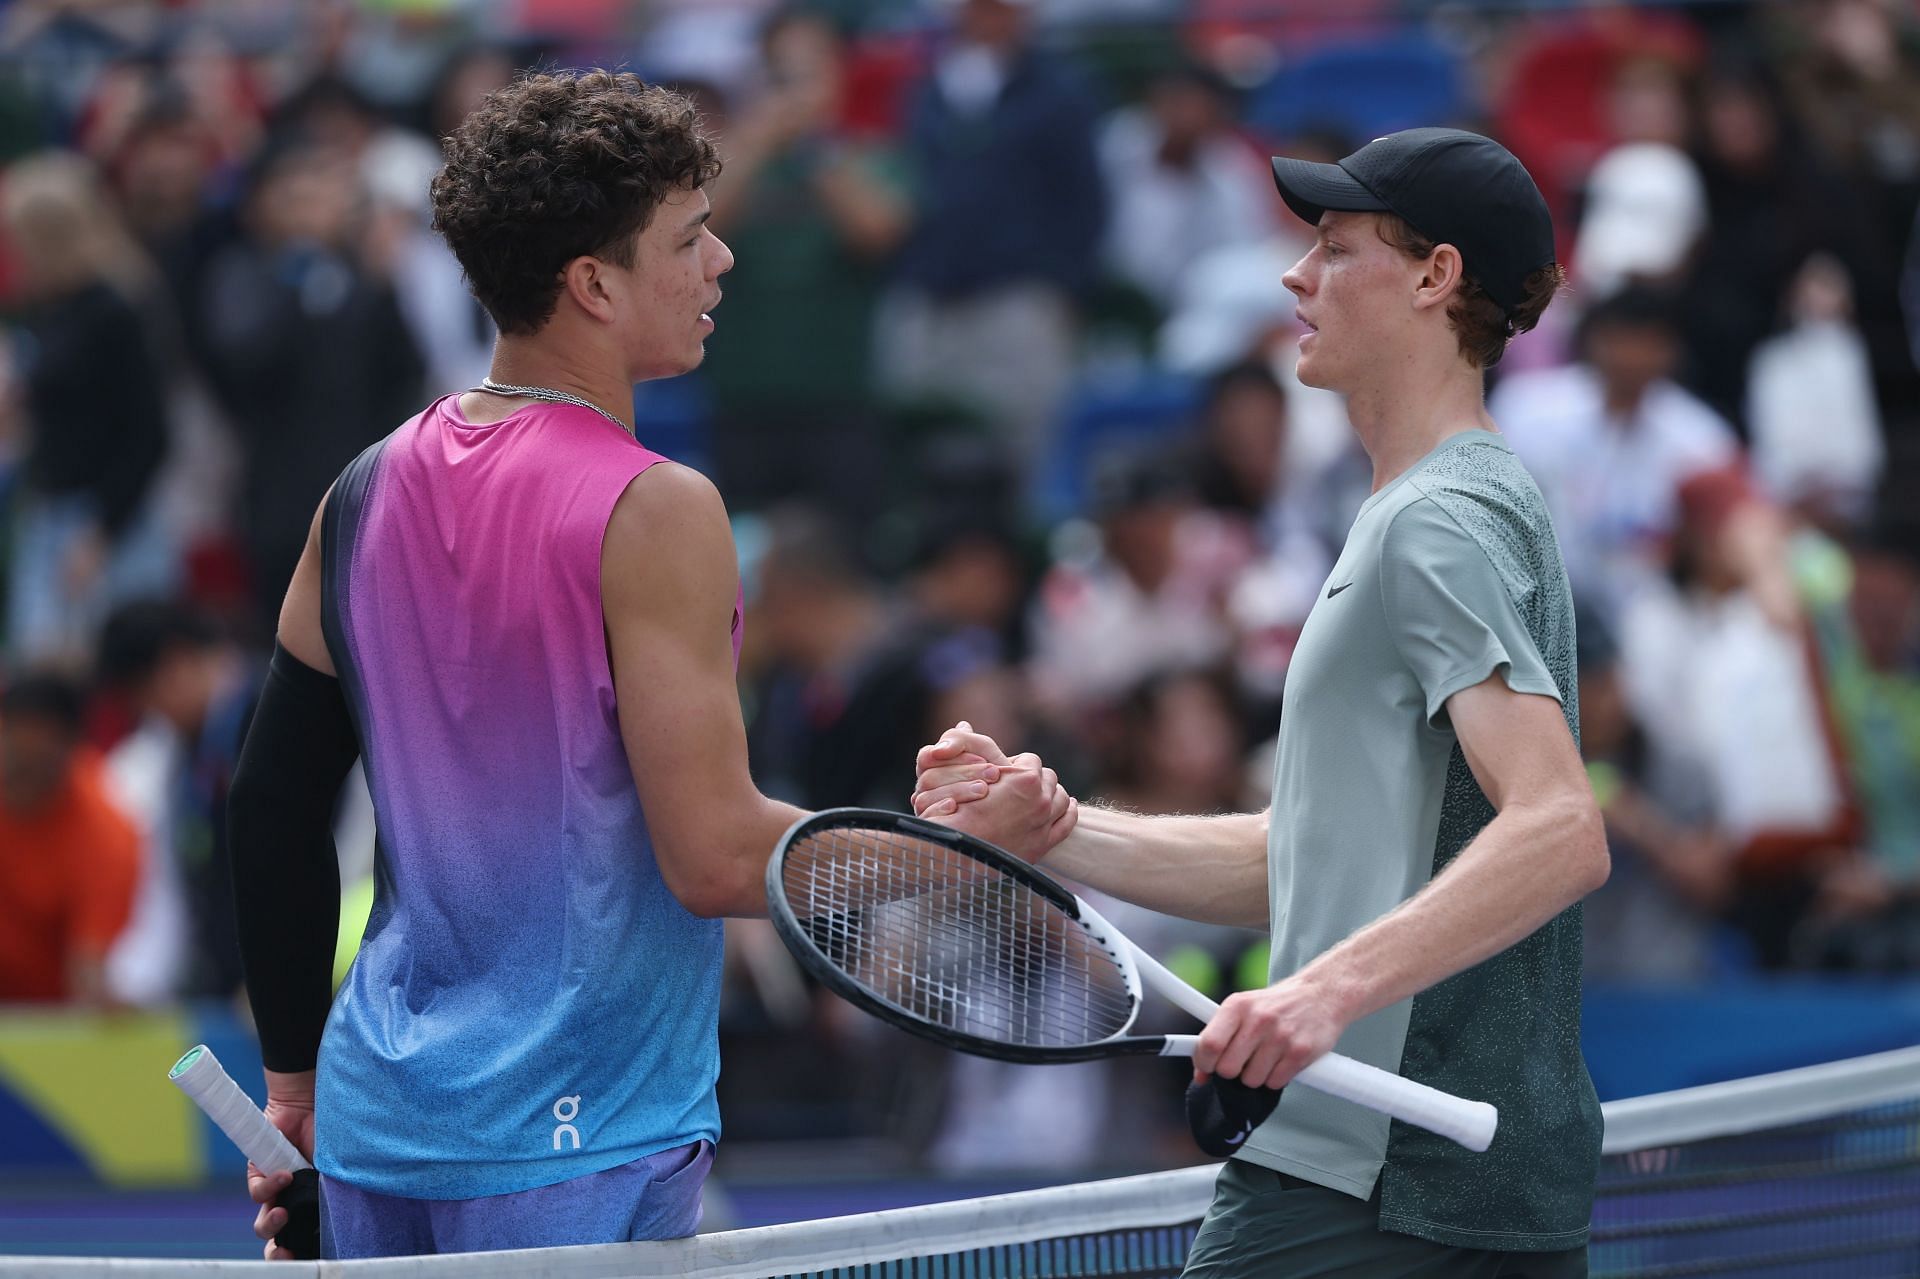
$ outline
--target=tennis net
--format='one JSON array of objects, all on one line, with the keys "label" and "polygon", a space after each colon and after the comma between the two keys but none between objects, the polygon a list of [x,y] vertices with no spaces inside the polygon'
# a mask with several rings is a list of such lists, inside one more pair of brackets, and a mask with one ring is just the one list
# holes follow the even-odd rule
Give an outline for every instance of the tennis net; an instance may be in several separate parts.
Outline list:
[{"label": "tennis net", "polygon": [[[1920,1047],[1825,1065],[1609,1104],[1590,1260],[1595,1279],[1650,1279],[1702,1275],[1758,1279],[1887,1279],[1920,1276]],[[1214,1165],[1129,1178],[662,1242],[347,1263],[283,1263],[272,1271],[278,1279],[610,1279],[619,1276],[695,1279],[1000,1279],[1158,1279],[1176,1276],[1211,1195]],[[251,1263],[0,1259],[0,1275],[60,1279],[216,1279],[259,1270]]]}]

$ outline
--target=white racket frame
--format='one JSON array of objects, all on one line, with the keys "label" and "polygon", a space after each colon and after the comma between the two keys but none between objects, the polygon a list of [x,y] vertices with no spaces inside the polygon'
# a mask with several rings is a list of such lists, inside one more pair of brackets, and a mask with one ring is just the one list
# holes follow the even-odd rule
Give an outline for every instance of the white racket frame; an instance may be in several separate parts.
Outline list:
[{"label": "white racket frame", "polygon": [[[1447,1137],[1471,1151],[1483,1152],[1490,1146],[1498,1124],[1498,1109],[1490,1103],[1461,1098],[1352,1058],[1329,1052],[1301,1070],[1293,1081]],[[1142,1002],[1143,983],[1203,1023],[1211,1021],[1221,1006],[1183,980],[1132,941],[1081,898],[1074,897],[1081,921],[1091,934],[1118,962],[1133,1000],[1133,1014],[1126,1025],[1109,1038],[1117,1039],[1128,1035]],[[1198,1035],[1165,1035],[1164,1057],[1193,1057]]]}]

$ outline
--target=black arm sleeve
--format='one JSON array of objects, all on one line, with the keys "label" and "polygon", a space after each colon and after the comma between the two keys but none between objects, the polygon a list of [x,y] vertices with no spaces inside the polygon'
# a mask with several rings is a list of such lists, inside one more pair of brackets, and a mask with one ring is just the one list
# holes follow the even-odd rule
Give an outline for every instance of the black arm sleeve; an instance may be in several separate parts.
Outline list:
[{"label": "black arm sleeve", "polygon": [[338,928],[341,889],[331,826],[338,792],[360,751],[340,681],[301,663],[277,643],[259,703],[247,733],[228,800],[228,821],[241,959],[266,1068],[291,1074],[313,1068],[331,999],[331,974]]}]

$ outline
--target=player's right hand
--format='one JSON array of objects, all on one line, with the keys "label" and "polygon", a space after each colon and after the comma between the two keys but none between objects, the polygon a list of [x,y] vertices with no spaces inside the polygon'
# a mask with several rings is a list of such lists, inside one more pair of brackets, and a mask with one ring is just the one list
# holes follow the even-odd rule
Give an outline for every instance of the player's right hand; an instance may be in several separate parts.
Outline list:
[{"label": "player's right hand", "polygon": [[[289,1213],[276,1202],[292,1184],[293,1176],[290,1172],[264,1173],[249,1160],[247,1172],[249,1198],[259,1206],[254,1223],[254,1233],[265,1242],[263,1254],[267,1261],[300,1259],[296,1253],[275,1243],[274,1238],[288,1223]],[[314,1141],[314,1107],[309,1073],[304,1096],[298,1086],[282,1089],[273,1078],[269,1078],[269,1099],[264,1112],[269,1121],[285,1135],[303,1157],[312,1161]],[[298,1080],[300,1076],[288,1076],[289,1080]]]},{"label": "player's right hand", "polygon": [[[963,719],[933,744],[921,748],[916,757],[917,777],[911,805],[917,816],[936,817],[951,813],[960,804],[984,798],[990,785],[998,780],[1003,770],[1025,768],[1037,771],[1042,766],[1037,755],[1027,754],[1009,758],[992,738],[976,731]],[[952,807],[941,808],[944,801],[952,801]]]},{"label": "player's right hand", "polygon": [[287,1225],[288,1211],[277,1206],[276,1200],[292,1183],[292,1174],[288,1172],[263,1173],[249,1160],[247,1171],[249,1196],[259,1207],[253,1227],[255,1235],[264,1240],[264,1258],[269,1261],[298,1259],[293,1251],[281,1247],[274,1242],[274,1236]]},{"label": "player's right hand", "polygon": [[920,750],[918,760],[919,771],[911,806],[917,815],[957,827],[1030,861],[1037,861],[1070,833],[1077,821],[1078,803],[1059,785],[1057,775],[1032,754],[1008,757],[991,738],[974,731],[962,720],[937,743]]}]

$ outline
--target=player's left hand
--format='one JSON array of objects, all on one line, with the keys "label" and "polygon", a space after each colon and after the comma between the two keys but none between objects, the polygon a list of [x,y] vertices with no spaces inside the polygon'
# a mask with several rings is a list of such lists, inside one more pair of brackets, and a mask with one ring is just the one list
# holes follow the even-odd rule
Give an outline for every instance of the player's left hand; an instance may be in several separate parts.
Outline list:
[{"label": "player's left hand", "polygon": [[1323,987],[1297,976],[1260,990],[1236,993],[1222,1003],[1220,1011],[1200,1035],[1193,1061],[1197,1080],[1216,1075],[1237,1079],[1249,1086],[1279,1089],[1291,1081],[1299,1071],[1331,1050],[1352,1019]]}]

